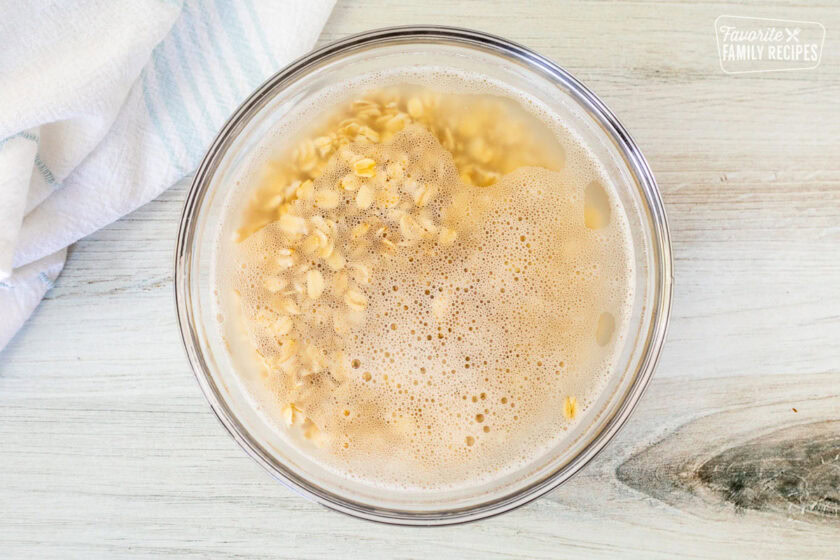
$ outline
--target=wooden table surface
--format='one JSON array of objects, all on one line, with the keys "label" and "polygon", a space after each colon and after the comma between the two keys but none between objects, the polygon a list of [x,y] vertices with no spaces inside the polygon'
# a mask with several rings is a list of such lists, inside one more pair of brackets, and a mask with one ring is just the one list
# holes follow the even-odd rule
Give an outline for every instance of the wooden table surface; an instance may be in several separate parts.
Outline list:
[{"label": "wooden table surface", "polygon": [[[647,156],[660,184],[672,228],[676,283],[671,329],[657,374],[637,410],[617,439],[576,477],[547,496],[503,516],[463,526],[433,529],[391,527],[355,520],[308,502],[276,483],[238,448],[212,414],[194,379],[181,346],[173,306],[173,246],[185,188],[177,186],[138,211],[75,245],[54,289],[0,358],[0,557],[230,556],[298,558],[615,558],[619,557],[836,558],[840,555],[840,47],[840,10],[830,2],[731,5],[718,3],[502,2],[435,0],[407,3],[366,0],[338,3],[322,35],[321,43],[372,27],[413,23],[438,23],[473,27],[506,36],[553,58],[592,88],[621,118]],[[721,13],[819,21],[828,29],[821,65],[815,70],[727,76],[719,68],[713,22]]]}]

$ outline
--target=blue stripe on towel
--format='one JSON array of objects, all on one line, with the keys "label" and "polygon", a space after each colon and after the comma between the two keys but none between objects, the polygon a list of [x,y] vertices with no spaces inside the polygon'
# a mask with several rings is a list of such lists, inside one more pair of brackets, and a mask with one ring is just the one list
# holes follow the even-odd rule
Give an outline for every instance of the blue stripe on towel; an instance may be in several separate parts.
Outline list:
[{"label": "blue stripe on towel", "polygon": [[46,285],[48,290],[53,288],[54,286],[54,282],[53,280],[49,278],[45,272],[40,272],[38,275],[39,280],[40,280]]},{"label": "blue stripe on towel", "polygon": [[38,135],[31,133],[27,131],[23,131],[17,134],[17,136],[33,141],[37,144],[40,142],[40,138]]},{"label": "blue stripe on towel", "polygon": [[[33,163],[36,168],[43,178],[46,184],[53,186],[60,185],[52,172],[49,168],[43,161],[38,153],[36,152]],[[0,147],[13,139],[20,138],[31,141],[39,145],[40,141],[40,137],[37,135],[27,131],[22,131],[20,132],[0,141]]]},{"label": "blue stripe on towel", "polygon": [[246,72],[247,87],[249,91],[263,80],[255,58],[254,53],[250,50],[248,38],[242,26],[234,4],[225,0],[216,0],[215,3],[225,31],[229,39],[229,42],[237,55],[237,62]]},{"label": "blue stripe on towel", "polygon": [[147,67],[143,72],[141,83],[143,93],[144,101],[150,121],[155,128],[158,136],[162,142],[165,150],[173,166],[179,173],[186,174],[183,166],[178,160],[174,153],[172,146],[168,139],[159,116],[156,110],[148,87],[147,78],[149,70]]},{"label": "blue stripe on towel", "polygon": [[[179,55],[179,65],[186,82],[194,97],[202,117],[211,133],[215,128],[214,124],[207,109],[207,103],[198,86],[182,41],[179,32],[176,32],[171,35],[173,42],[174,49]],[[196,48],[192,52],[199,52],[201,49]]]},{"label": "blue stripe on towel", "polygon": [[18,138],[23,138],[35,142],[36,144],[39,143],[40,138],[38,136],[27,131],[23,131],[18,133],[1,140],[0,141],[0,146],[13,139]]},{"label": "blue stripe on towel", "polygon": [[260,21],[258,17],[252,0],[242,0],[242,4],[246,6],[249,15],[255,29],[256,29],[259,40],[272,65],[270,72],[273,73],[279,70],[279,64],[269,44],[263,28],[263,22]]},{"label": "blue stripe on towel", "polygon": [[57,180],[53,174],[37,153],[36,154],[34,160],[34,164],[36,168],[42,176],[46,183],[53,186],[57,184]]},{"label": "blue stripe on towel", "polygon": [[186,108],[186,103],[181,94],[180,90],[169,65],[167,58],[163,52],[161,46],[152,51],[152,63],[155,70],[160,88],[159,95],[179,138],[185,149],[189,161],[188,165],[194,165],[201,147],[199,139],[195,133],[195,125]]},{"label": "blue stripe on towel", "polygon": [[[207,11],[202,9],[198,15],[192,9],[192,2],[186,2],[184,8],[184,13],[189,23],[190,39],[196,46],[202,57],[200,64],[201,68],[205,69],[205,74],[216,97],[217,104],[222,114],[222,119],[226,118],[232,107],[238,100],[238,92],[236,88],[237,83],[224,61],[223,55],[218,48],[218,42],[211,32],[214,28],[203,16]],[[211,46],[215,47],[217,53],[214,60],[207,62],[203,56],[203,51],[199,47],[200,43],[196,29],[201,24],[206,30]],[[210,69],[216,64],[227,74],[227,79],[222,81],[229,95],[229,100],[222,96],[213,77],[213,73]],[[214,128],[221,125],[223,120],[215,124]]]}]

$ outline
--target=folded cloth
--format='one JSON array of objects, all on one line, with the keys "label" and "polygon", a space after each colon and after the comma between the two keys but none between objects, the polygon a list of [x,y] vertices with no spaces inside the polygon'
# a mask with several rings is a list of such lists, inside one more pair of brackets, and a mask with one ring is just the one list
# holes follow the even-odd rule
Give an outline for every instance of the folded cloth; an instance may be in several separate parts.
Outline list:
[{"label": "folded cloth", "polygon": [[67,246],[144,204],[195,169],[207,145],[235,107],[268,76],[313,47],[335,0],[59,0],[48,2],[8,2],[0,4],[0,37],[4,38],[0,56],[0,350],[7,344],[54,282],[63,267]]}]

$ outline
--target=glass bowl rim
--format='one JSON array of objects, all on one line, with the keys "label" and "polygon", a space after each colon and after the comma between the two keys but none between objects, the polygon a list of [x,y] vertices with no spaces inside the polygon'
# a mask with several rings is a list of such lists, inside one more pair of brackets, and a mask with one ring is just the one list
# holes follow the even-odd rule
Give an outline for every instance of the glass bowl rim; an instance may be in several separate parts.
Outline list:
[{"label": "glass bowl rim", "polygon": [[[673,287],[673,261],[668,224],[659,190],[651,169],[630,135],[607,106],[593,93],[561,66],[525,47],[497,36],[465,28],[423,25],[390,27],[367,31],[332,42],[307,54],[281,69],[262,84],[237,108],[215,137],[198,167],[186,197],[180,221],[175,254],[174,291],[179,330],[190,365],[204,395],[217,418],[240,447],[277,480],[296,493],[334,510],[360,518],[389,524],[430,526],[463,523],[497,515],[523,505],[549,492],[570,478],[599,453],[625,423],[646,389],[658,361],[668,328]],[[423,512],[379,508],[347,499],[321,488],[267,457],[265,449],[252,438],[228,407],[212,379],[201,348],[200,337],[195,328],[191,291],[191,260],[199,208],[218,165],[231,142],[272,93],[278,94],[307,70],[321,61],[365,47],[414,42],[431,41],[459,46],[477,46],[497,56],[507,56],[536,68],[567,88],[613,140],[625,159],[628,169],[641,188],[645,208],[650,215],[656,279],[651,299],[652,315],[646,347],[637,367],[637,373],[610,419],[574,457],[545,478],[497,499],[465,508]]]}]

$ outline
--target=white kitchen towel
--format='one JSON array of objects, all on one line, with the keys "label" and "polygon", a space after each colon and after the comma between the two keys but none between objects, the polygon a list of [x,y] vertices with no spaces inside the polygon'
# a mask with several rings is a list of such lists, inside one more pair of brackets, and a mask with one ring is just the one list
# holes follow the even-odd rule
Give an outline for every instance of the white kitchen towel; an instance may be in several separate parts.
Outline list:
[{"label": "white kitchen towel", "polygon": [[6,345],[52,285],[63,267],[67,246],[141,206],[194,170],[209,142],[233,110],[257,86],[278,69],[313,48],[335,0],[56,0],[52,1],[0,2],[0,249],[0,350]]}]

